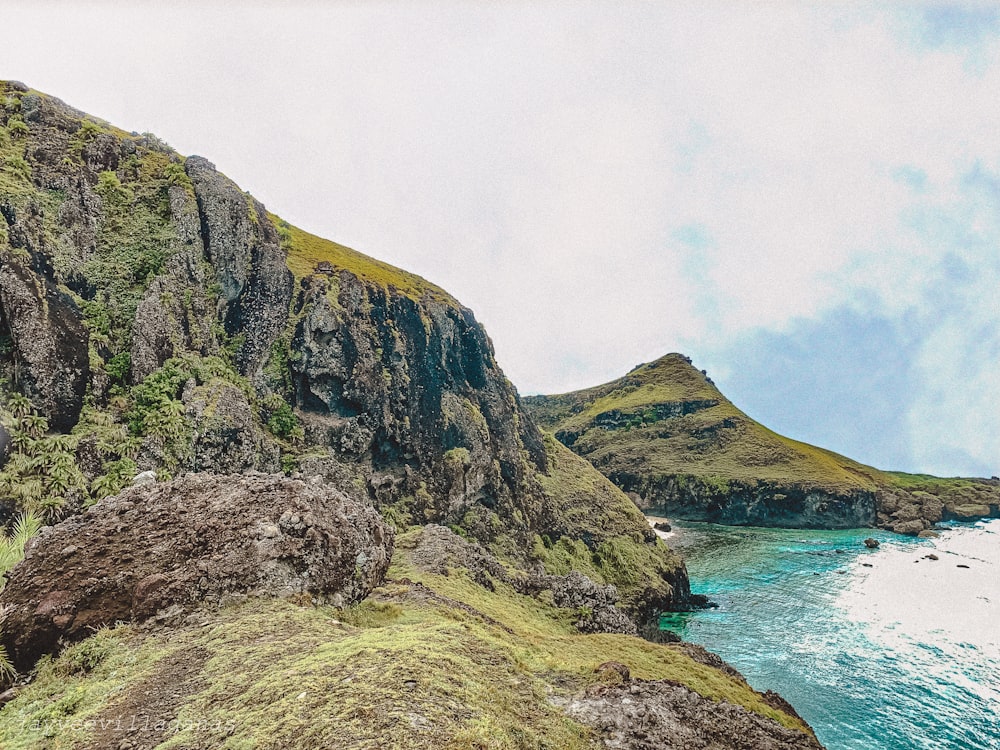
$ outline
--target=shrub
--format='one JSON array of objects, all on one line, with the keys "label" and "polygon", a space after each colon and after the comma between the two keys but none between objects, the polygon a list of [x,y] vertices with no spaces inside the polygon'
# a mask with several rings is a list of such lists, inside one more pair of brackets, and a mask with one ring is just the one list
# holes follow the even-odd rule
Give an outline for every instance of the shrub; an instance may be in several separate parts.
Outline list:
[{"label": "shrub", "polygon": [[268,429],[275,435],[282,438],[286,438],[291,437],[298,426],[298,420],[289,404],[282,400],[278,406],[274,408],[267,422]]},{"label": "shrub", "polygon": [[131,367],[131,354],[127,351],[123,351],[113,356],[106,364],[106,370],[109,376],[112,380],[122,384],[126,383]]},{"label": "shrub", "polygon": [[27,136],[29,132],[29,128],[23,120],[18,117],[16,118],[12,117],[8,120],[7,127],[8,131],[13,138]]}]

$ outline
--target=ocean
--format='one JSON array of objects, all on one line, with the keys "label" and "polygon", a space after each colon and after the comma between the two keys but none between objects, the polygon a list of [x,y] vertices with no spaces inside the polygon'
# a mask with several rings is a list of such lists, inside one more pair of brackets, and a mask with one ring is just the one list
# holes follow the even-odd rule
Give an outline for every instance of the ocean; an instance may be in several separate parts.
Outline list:
[{"label": "ocean", "polygon": [[[841,531],[788,530],[678,523],[666,541],[685,556],[694,592],[708,595],[719,608],[664,616],[660,626],[717,653],[742,672],[757,690],[773,689],[786,698],[812,727],[827,750],[1000,750],[1000,520],[953,526],[938,539],[920,540],[868,529]],[[882,544],[869,551],[862,542],[871,535]]]}]

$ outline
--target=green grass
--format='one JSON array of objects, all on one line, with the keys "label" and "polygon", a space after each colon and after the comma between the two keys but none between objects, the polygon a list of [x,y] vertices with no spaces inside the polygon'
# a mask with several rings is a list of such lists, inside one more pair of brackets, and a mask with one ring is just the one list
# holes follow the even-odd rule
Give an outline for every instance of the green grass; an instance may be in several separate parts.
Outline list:
[{"label": "green grass", "polygon": [[291,225],[271,213],[271,219],[282,234],[287,255],[287,266],[298,279],[315,273],[317,265],[324,261],[331,264],[336,271],[348,270],[359,278],[376,284],[386,289],[393,288],[417,301],[426,296],[453,306],[458,306],[458,302],[444,290],[420,277],[347,247],[311,234]]},{"label": "green grass", "polygon": [[585,460],[576,455],[548,434],[544,434],[549,466],[547,473],[537,475],[545,496],[544,514],[550,532],[545,539],[537,537],[532,555],[552,574],[563,574],[575,569],[599,582],[612,583],[618,588],[623,606],[630,608],[639,606],[642,599],[654,596],[671,597],[670,586],[665,579],[675,574],[683,562],[659,539],[649,541],[649,528],[641,512],[625,494]]},{"label": "green grass", "polygon": [[[572,441],[573,449],[606,474],[626,473],[660,477],[681,475],[750,483],[763,481],[836,490],[875,489],[878,471],[827,450],[776,434],[743,413],[682,355],[672,354],[637,368],[621,379],[574,393],[524,399],[528,408],[541,424]],[[711,402],[717,403],[681,416],[657,419],[650,416],[656,406],[681,402]],[[626,424],[616,429],[605,429],[594,422],[611,411],[624,415]]]},{"label": "green grass", "polygon": [[890,489],[897,488],[917,497],[932,495],[942,502],[946,510],[954,516],[963,517],[987,516],[990,512],[990,506],[1000,505],[1000,483],[982,479],[954,477],[944,478],[923,474],[911,474],[900,472],[883,472],[882,476]]},{"label": "green grass", "polygon": [[113,629],[102,629],[86,640],[67,649],[56,660],[44,659],[37,668],[35,678],[19,692],[17,699],[0,710],[0,746],[6,750],[62,750],[81,746],[87,735],[86,722],[92,719],[115,698],[150,674],[157,662],[173,648],[182,647],[182,643],[141,637],[129,626],[120,626]]},{"label": "green grass", "polygon": [[[34,680],[0,714],[0,747],[10,750],[86,747],[98,722],[137,705],[154,707],[155,700],[144,691],[174,693],[177,732],[166,734],[158,748],[275,748],[305,750],[316,747],[349,748],[590,748],[597,747],[593,733],[567,718],[546,699],[549,694],[569,694],[599,680],[594,668],[608,659],[626,663],[635,679],[671,679],[710,699],[729,701],[801,731],[801,721],[766,704],[745,682],[691,659],[680,647],[654,644],[630,635],[581,635],[572,628],[573,613],[553,607],[543,599],[520,595],[499,580],[492,592],[471,581],[461,569],[437,576],[415,568],[407,556],[421,534],[419,528],[401,536],[386,584],[364,603],[346,609],[301,607],[287,600],[251,601],[203,616],[206,621],[172,629],[141,630],[125,626],[103,630],[40,665]],[[191,659],[189,679],[178,680],[169,667]]]}]

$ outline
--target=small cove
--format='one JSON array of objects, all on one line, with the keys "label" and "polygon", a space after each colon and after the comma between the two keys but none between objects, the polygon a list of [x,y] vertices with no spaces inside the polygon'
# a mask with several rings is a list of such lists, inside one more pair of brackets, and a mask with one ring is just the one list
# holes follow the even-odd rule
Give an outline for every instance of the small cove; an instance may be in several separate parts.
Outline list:
[{"label": "small cove", "polygon": [[[677,523],[667,541],[685,557],[694,592],[707,595],[718,608],[665,616],[660,625],[717,653],[741,671],[755,688],[776,690],[792,703],[829,750],[997,750],[1000,746],[1000,520],[953,527],[936,540],[919,540],[868,529],[838,531],[792,530]],[[878,550],[867,550],[863,542],[869,535],[881,541]]]}]

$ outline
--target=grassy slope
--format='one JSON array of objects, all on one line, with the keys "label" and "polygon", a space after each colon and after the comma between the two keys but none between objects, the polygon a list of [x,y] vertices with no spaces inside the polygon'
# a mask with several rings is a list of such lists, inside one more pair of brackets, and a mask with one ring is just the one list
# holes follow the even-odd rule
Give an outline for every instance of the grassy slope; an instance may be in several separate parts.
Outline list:
[{"label": "grassy slope", "polygon": [[[594,748],[590,732],[561,715],[545,698],[548,693],[573,691],[595,681],[594,667],[610,658],[627,664],[636,678],[675,680],[712,699],[733,702],[800,730],[802,722],[769,706],[743,682],[697,662],[672,645],[658,645],[630,636],[576,634],[569,623],[571,613],[516,593],[498,581],[494,593],[474,584],[459,570],[447,576],[422,573],[410,565],[407,554],[418,531],[402,536],[387,583],[369,601],[351,609],[300,607],[288,601],[253,601],[206,617],[206,622],[173,630],[144,631],[126,626],[101,631],[41,666],[36,679],[0,713],[0,748],[15,750],[87,747],[101,719],[113,719],[137,705],[155,713],[158,701],[171,700],[181,732],[163,736],[161,748],[428,748]],[[165,684],[173,668],[187,660],[190,679]],[[151,697],[142,693],[152,685],[161,686]]]},{"label": "grassy slope", "polygon": [[[858,489],[908,493],[911,504],[931,495],[941,501],[950,516],[968,518],[990,515],[1000,503],[1000,482],[980,479],[938,477],[879,470],[827,450],[781,436],[743,414],[683,355],[671,354],[651,363],[642,365],[624,377],[601,386],[554,396],[527,397],[524,402],[540,425],[555,432],[579,435],[573,448],[603,471],[627,471],[641,474],[694,476],[714,481],[772,482],[840,491]],[[666,402],[717,400],[717,405],[680,417],[651,422],[649,408]],[[596,417],[614,410],[633,417],[634,426],[610,431],[593,426]]]},{"label": "grassy slope", "polygon": [[[672,354],[637,368],[623,378],[598,387],[556,396],[526,398],[527,407],[543,426],[554,431],[580,433],[573,448],[602,468],[710,477],[723,480],[774,481],[841,489],[873,489],[879,472],[835,453],[781,436],[746,416],[681,355]],[[712,400],[719,403],[683,416],[661,420],[651,420],[649,409],[663,403]],[[613,410],[634,416],[634,426],[611,431],[592,426],[594,418]]]},{"label": "grassy slope", "polygon": [[552,574],[564,574],[576,569],[597,581],[614,584],[618,589],[623,606],[630,609],[641,606],[643,598],[652,596],[670,597],[674,594],[666,580],[676,575],[684,563],[659,538],[647,542],[649,528],[642,514],[623,492],[584,460],[563,446],[549,434],[545,438],[549,461],[548,473],[538,477],[546,496],[553,533],[543,538],[537,537],[532,555]]},{"label": "grassy slope", "polygon": [[360,278],[377,284],[385,288],[394,288],[400,293],[417,300],[427,295],[434,299],[456,307],[461,305],[444,290],[421,277],[347,247],[304,231],[271,214],[270,218],[279,229],[287,254],[287,265],[297,279],[315,273],[317,265],[322,262],[330,263],[336,270],[348,270]]}]

